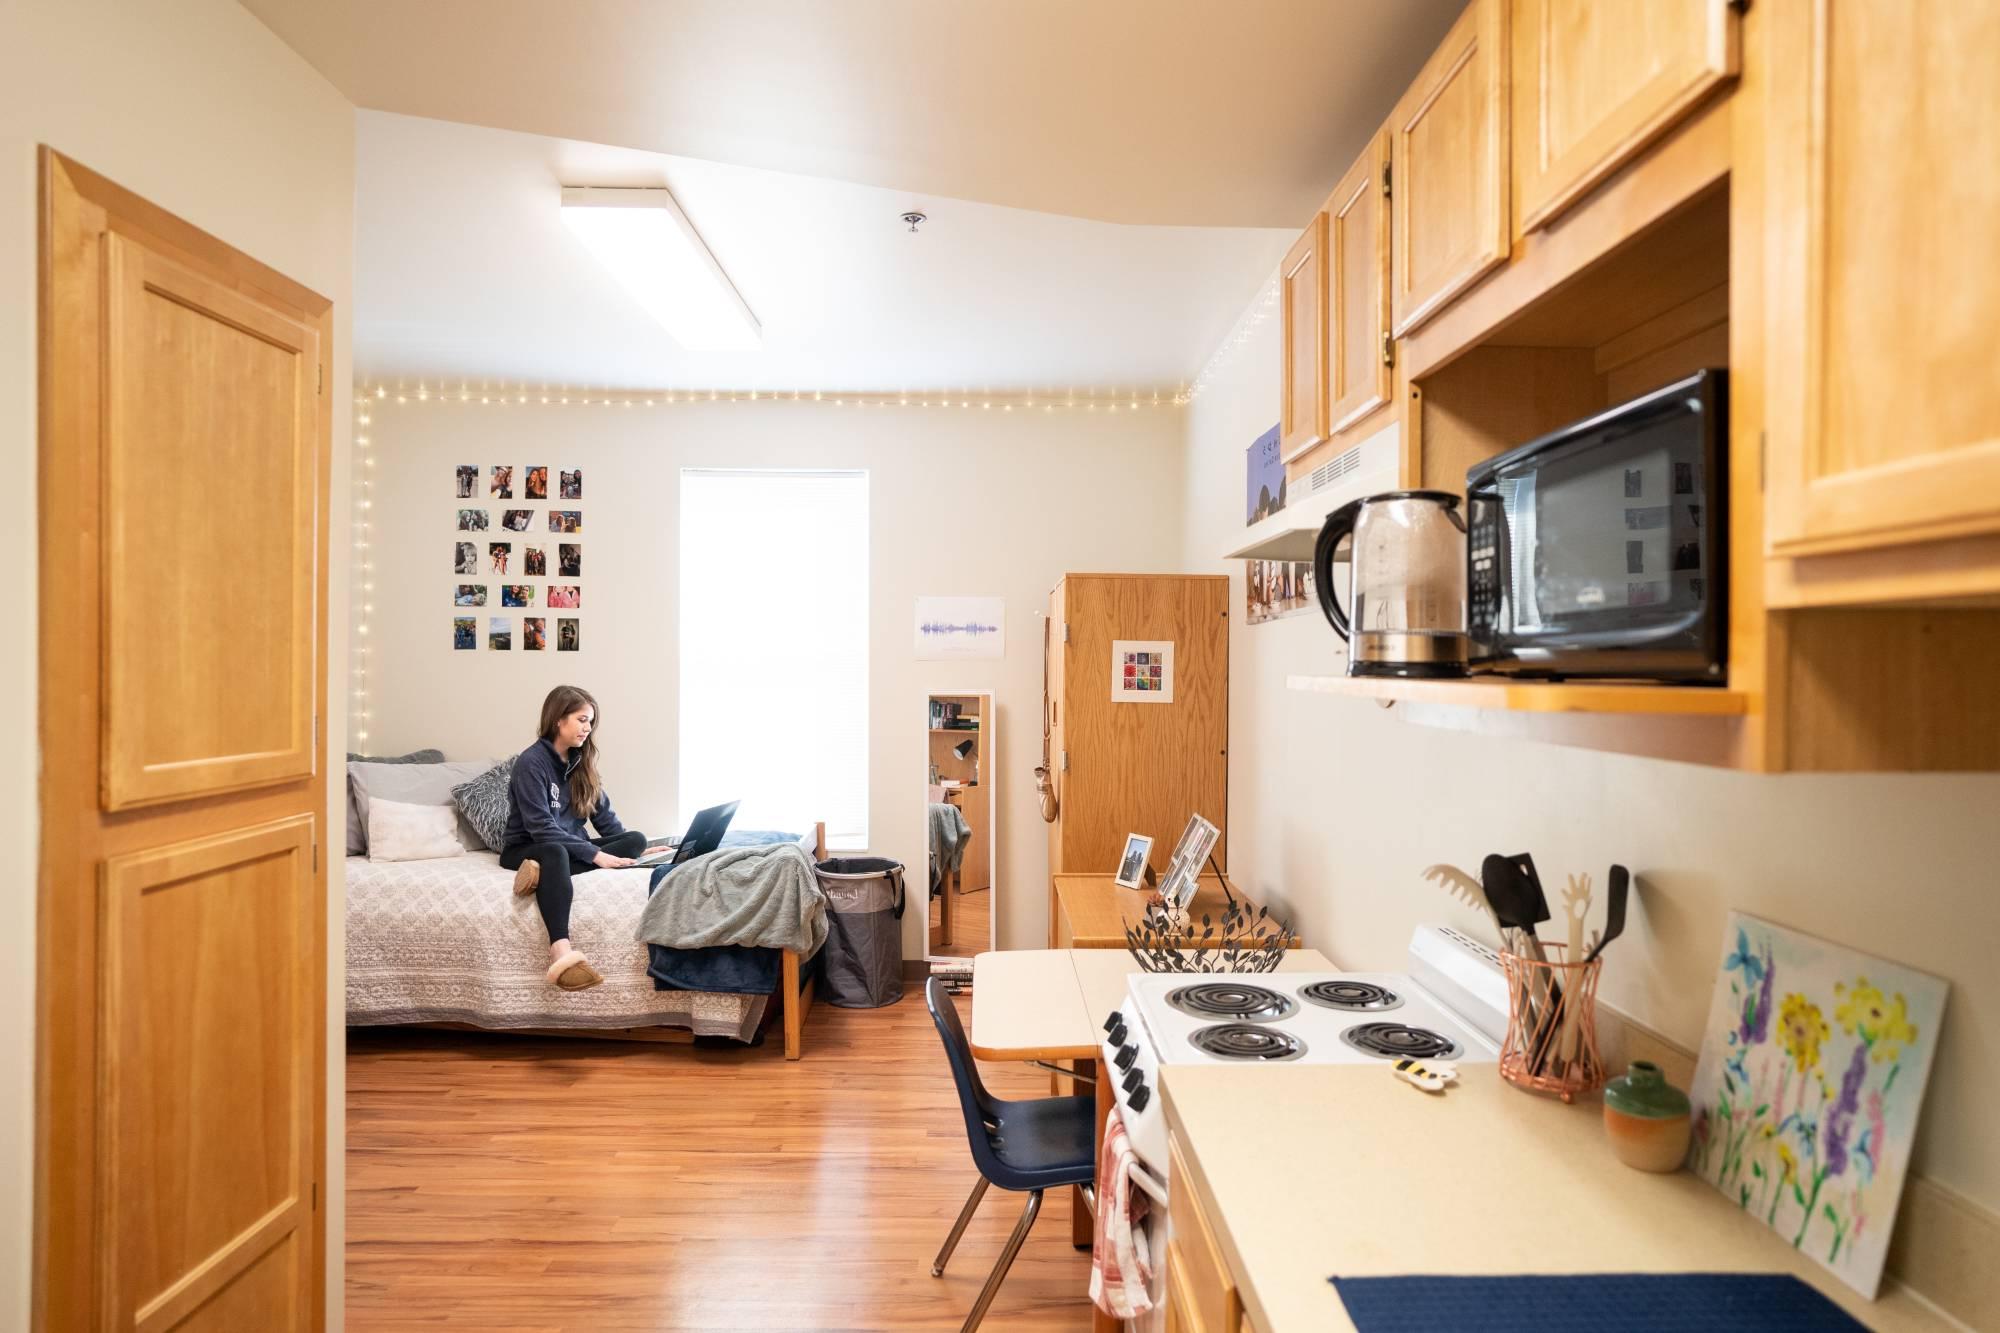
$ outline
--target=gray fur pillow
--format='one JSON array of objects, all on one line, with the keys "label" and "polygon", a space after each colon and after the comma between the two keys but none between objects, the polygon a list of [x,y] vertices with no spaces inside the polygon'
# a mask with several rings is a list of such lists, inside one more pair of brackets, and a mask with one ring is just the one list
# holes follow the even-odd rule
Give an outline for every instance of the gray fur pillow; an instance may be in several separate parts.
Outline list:
[{"label": "gray fur pillow", "polygon": [[500,762],[475,778],[452,788],[452,797],[464,818],[491,851],[504,851],[506,830],[510,812],[510,788],[513,757]]},{"label": "gray fur pillow", "polygon": [[[362,816],[351,779],[348,785],[348,813],[346,833],[346,853],[351,856],[365,854],[367,850],[366,823]],[[443,763],[444,753],[437,749],[423,749],[399,756],[370,756],[349,752],[346,757],[348,763],[423,764]]]}]

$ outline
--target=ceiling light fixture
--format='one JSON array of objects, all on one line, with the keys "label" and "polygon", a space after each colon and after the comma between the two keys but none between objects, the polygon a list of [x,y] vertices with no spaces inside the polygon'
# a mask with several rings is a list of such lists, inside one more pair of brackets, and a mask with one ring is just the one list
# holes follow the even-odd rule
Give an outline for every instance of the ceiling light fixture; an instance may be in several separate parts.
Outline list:
[{"label": "ceiling light fixture", "polygon": [[761,347],[761,325],[668,190],[657,188],[564,187],[561,202],[562,218],[604,267],[625,286],[635,300],[685,348],[692,351],[754,351]]}]

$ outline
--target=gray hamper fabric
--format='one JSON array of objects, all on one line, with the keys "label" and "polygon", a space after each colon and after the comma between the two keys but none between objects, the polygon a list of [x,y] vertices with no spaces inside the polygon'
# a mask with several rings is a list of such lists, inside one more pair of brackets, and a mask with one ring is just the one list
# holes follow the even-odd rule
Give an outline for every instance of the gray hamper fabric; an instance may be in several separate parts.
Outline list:
[{"label": "gray hamper fabric", "polygon": [[830,1004],[843,1007],[878,1007],[894,1003],[903,998],[901,920],[905,907],[904,866],[887,858],[836,858],[816,863],[817,881],[826,898],[828,933],[821,959],[820,997]]},{"label": "gray hamper fabric", "polygon": [[[365,823],[362,819],[354,788],[350,780],[347,787],[348,813],[346,832],[346,852],[349,856],[366,854]],[[443,763],[445,756],[439,749],[423,749],[399,756],[371,756],[348,752],[346,758],[347,763],[414,764]]]}]

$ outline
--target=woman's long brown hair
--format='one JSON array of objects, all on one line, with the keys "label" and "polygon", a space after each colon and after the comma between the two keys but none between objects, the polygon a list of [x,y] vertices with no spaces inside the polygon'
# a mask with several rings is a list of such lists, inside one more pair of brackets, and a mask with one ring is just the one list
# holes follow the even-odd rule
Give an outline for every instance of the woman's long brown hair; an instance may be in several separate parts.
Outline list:
[{"label": "woman's long brown hair", "polygon": [[579,818],[589,819],[603,794],[603,786],[597,765],[596,731],[601,715],[596,701],[587,691],[577,686],[561,685],[550,691],[542,705],[539,732],[541,738],[553,743],[561,720],[588,707],[593,713],[592,731],[581,745],[570,752],[576,761],[569,778],[572,809]]}]

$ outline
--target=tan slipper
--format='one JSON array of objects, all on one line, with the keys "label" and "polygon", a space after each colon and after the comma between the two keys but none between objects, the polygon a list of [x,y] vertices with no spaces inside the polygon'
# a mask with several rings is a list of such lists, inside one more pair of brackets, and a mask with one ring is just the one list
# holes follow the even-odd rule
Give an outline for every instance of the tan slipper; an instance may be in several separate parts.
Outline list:
[{"label": "tan slipper", "polygon": [[602,983],[603,978],[586,960],[580,952],[570,950],[552,964],[546,974],[549,981],[564,991],[577,991],[590,988]]},{"label": "tan slipper", "polygon": [[535,892],[539,884],[540,872],[539,861],[532,859],[523,861],[517,870],[513,889],[515,896],[525,896]]}]

